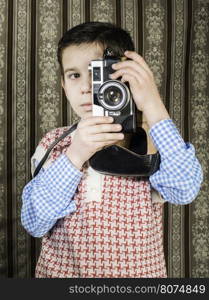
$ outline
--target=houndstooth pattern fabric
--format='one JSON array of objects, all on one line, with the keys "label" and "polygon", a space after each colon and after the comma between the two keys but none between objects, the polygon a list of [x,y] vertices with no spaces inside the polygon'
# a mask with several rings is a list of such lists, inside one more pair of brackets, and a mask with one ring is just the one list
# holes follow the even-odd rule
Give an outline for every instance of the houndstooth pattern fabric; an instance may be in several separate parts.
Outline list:
[{"label": "houndstooth pattern fabric", "polygon": [[[46,151],[52,143],[53,142],[60,137],[63,133],[69,129],[69,127],[60,127],[62,128],[57,128],[47,133],[44,138],[40,141],[40,146],[42,146]],[[65,153],[67,149],[71,142],[71,135],[67,135],[67,136],[54,146],[50,155],[50,160],[53,161],[59,157],[61,153]]]},{"label": "houndstooth pattern fabric", "polygon": [[[87,187],[86,183],[89,175],[88,168],[83,169],[84,175],[81,180],[74,198],[76,205],[76,211],[68,216],[59,220],[49,233],[43,237],[41,253],[36,268],[36,278],[57,277],[65,278],[78,277],[90,277],[94,278],[101,277],[145,277],[149,278],[154,277],[166,277],[166,271],[163,248],[162,211],[162,204],[158,203],[152,203],[151,194],[151,188],[148,180],[139,180],[135,178],[129,178],[110,176],[104,176],[102,191],[102,198],[98,201],[87,201]],[[63,150],[65,143],[69,145],[69,136],[59,145],[53,151],[51,159],[53,160],[57,158]],[[57,133],[59,136],[62,132],[57,130],[56,134],[52,133],[46,139],[42,141],[42,145],[49,146]]]}]

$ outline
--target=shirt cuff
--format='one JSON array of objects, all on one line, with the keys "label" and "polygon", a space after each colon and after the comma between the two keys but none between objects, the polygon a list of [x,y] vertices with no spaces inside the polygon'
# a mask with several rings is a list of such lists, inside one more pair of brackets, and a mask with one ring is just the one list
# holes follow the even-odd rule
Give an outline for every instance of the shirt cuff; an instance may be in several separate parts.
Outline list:
[{"label": "shirt cuff", "polygon": [[66,190],[64,189],[69,188],[69,185],[71,185],[73,180],[74,185],[78,185],[82,176],[83,176],[83,173],[81,172],[73,165],[65,154],[61,154],[58,159],[57,159],[52,163],[50,167],[46,169],[42,175],[41,180],[43,180],[43,182],[47,182],[48,185],[52,187],[56,187],[56,190],[59,191]]},{"label": "shirt cuff", "polygon": [[160,158],[167,157],[172,153],[181,149],[185,149],[186,145],[177,128],[171,119],[167,119],[159,122],[152,126],[149,132],[155,146],[159,152],[161,156],[162,157]]}]

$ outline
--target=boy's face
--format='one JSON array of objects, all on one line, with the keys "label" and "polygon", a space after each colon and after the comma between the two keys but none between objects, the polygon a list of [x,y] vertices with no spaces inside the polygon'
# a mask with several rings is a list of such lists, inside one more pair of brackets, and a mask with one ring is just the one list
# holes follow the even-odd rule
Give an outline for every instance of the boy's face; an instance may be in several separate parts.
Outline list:
[{"label": "boy's face", "polygon": [[64,75],[62,79],[62,86],[64,89],[67,98],[70,103],[72,108],[81,119],[86,118],[92,115],[92,107],[91,74],[88,68],[89,63],[93,60],[98,59],[103,57],[103,51],[102,47],[97,44],[83,44],[79,45],[72,45],[63,50],[62,60]]}]

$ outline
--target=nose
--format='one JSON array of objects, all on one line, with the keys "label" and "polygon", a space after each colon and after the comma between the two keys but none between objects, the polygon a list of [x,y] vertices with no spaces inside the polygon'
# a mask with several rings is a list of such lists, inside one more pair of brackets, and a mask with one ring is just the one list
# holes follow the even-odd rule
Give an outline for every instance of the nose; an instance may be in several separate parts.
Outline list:
[{"label": "nose", "polygon": [[87,74],[89,75],[84,77],[82,82],[81,89],[82,94],[89,93],[91,93],[91,74]]}]

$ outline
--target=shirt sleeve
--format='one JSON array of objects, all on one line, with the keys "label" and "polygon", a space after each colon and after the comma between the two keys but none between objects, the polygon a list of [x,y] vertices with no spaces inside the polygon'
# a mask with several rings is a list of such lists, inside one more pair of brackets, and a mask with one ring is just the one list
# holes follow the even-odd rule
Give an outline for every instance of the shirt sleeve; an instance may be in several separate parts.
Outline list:
[{"label": "shirt sleeve", "polygon": [[175,204],[187,204],[193,201],[196,197],[200,189],[203,178],[202,169],[198,160],[195,155],[195,150],[193,145],[189,143],[185,143],[182,138],[172,120],[168,119],[159,122],[150,129],[150,135],[161,156],[161,161],[159,170],[150,177],[150,181],[153,188],[157,190],[161,194],[165,201]]},{"label": "shirt sleeve", "polygon": [[36,177],[35,177],[24,187],[22,195],[22,200],[21,221],[24,228],[34,237],[41,237],[51,229],[58,219],[62,218],[76,210],[75,202],[72,200],[83,173],[76,169],[67,157],[67,156],[63,154],[46,169],[42,168]]}]

